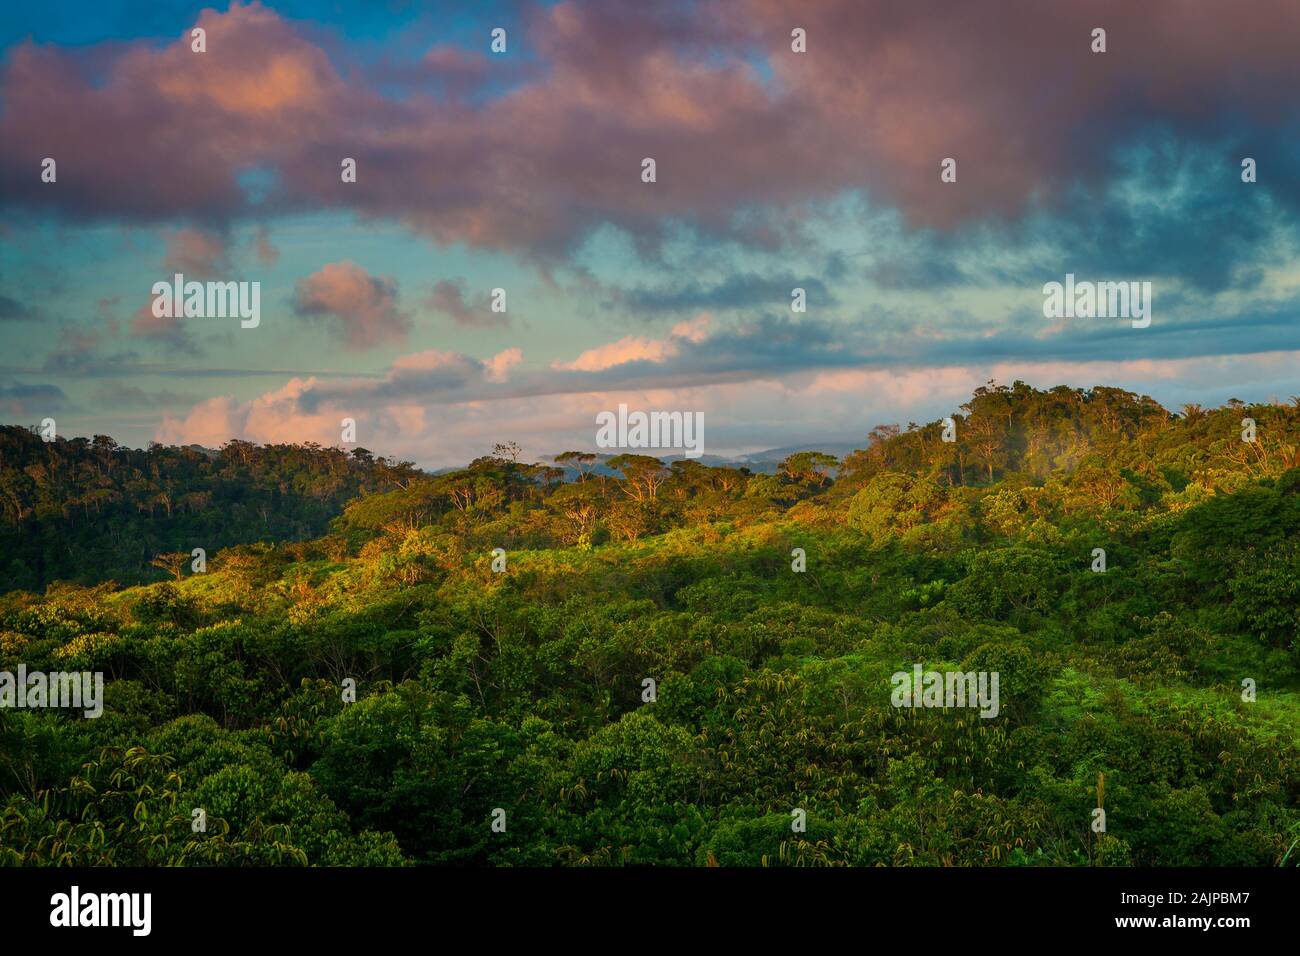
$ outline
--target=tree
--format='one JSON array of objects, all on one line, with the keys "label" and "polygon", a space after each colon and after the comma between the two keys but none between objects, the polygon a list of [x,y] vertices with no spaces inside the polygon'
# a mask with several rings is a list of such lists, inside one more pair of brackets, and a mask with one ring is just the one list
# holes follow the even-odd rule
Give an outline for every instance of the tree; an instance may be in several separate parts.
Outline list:
[{"label": "tree", "polygon": [[581,546],[590,545],[601,503],[600,495],[593,491],[594,483],[590,486],[581,483],[558,486],[548,503],[567,519],[568,524],[562,538],[566,544]]},{"label": "tree", "polygon": [[176,580],[181,580],[184,566],[191,561],[191,553],[180,551],[182,552],[168,552],[156,555],[151,561],[152,565],[167,571],[173,575]]},{"label": "tree", "polygon": [[520,445],[514,441],[498,442],[493,447],[493,457],[503,461],[507,461],[511,463],[516,463],[522,450]]},{"label": "tree", "polygon": [[554,458],[557,464],[574,467],[579,472],[579,481],[584,483],[590,472],[592,467],[597,460],[598,456],[594,454],[580,451],[567,451]]},{"label": "tree", "polygon": [[659,489],[671,474],[659,459],[651,456],[631,454],[621,454],[608,460],[607,465],[621,473],[624,479],[622,486],[624,492],[635,501],[642,502],[654,500]]},{"label": "tree", "polygon": [[839,462],[835,456],[815,451],[805,451],[792,454],[782,461],[779,466],[780,471],[792,480],[814,483],[819,487],[823,486],[828,479],[830,470],[838,466]]},{"label": "tree", "polygon": [[1007,457],[1003,443],[1005,434],[996,420],[983,415],[970,415],[965,421],[962,437],[971,450],[975,460],[986,468],[989,482],[993,481],[995,467],[1006,463]]}]

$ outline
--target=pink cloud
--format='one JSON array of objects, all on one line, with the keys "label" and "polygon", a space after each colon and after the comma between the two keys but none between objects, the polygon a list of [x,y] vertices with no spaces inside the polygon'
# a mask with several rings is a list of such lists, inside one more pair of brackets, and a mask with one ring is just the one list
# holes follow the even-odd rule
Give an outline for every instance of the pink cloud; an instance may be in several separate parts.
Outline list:
[{"label": "pink cloud", "polygon": [[486,369],[485,376],[489,382],[504,382],[508,377],[510,369],[522,362],[523,356],[522,350],[516,347],[502,351],[486,362]]},{"label": "pink cloud", "polygon": [[333,406],[319,408],[309,413],[301,409],[298,398],[317,383],[314,378],[300,379],[294,378],[280,388],[249,401],[241,402],[230,396],[218,396],[199,403],[183,417],[165,416],[156,433],[158,441],[177,444],[193,443],[215,448],[234,437],[264,443],[314,442],[338,445],[341,440],[341,420],[348,415],[346,409]]},{"label": "pink cloud", "polygon": [[[943,0],[840,0],[796,5],[776,0],[722,0],[698,7],[564,2],[536,9],[526,19],[527,41],[542,65],[526,75],[475,54],[438,46],[420,67],[470,86],[508,75],[520,81],[477,97],[448,96],[415,83],[394,96],[369,80],[365,67],[347,62],[348,76],[298,26],[259,4],[202,11],[209,52],[191,53],[187,33],[160,50],[143,41],[120,48],[63,49],[27,42],[11,49],[0,77],[0,201],[63,209],[68,215],[221,221],[254,212],[237,178],[251,168],[276,172],[276,210],[343,208],[404,223],[437,241],[518,252],[536,259],[562,258],[603,222],[615,224],[650,242],[670,220],[772,246],[793,242],[809,205],[852,189],[899,208],[911,225],[947,226],[977,217],[1015,213],[1061,184],[1100,177],[1117,143],[1157,121],[1177,131],[1221,140],[1226,116],[1267,126],[1285,118],[1300,84],[1300,7],[1291,0],[1256,0],[1248,18],[1226,5],[1101,0],[1086,5],[1007,0],[997,11]],[[57,191],[39,183],[40,160],[49,155],[61,163]],[[1110,53],[1092,54],[1089,33],[1098,24],[1107,28]],[[358,161],[358,182],[341,183],[338,162],[346,155]],[[791,53],[789,34],[795,24],[807,30],[808,53]],[[658,183],[642,184],[639,163],[648,155],[658,163]],[[939,162],[957,159],[958,183],[940,184]]]},{"label": "pink cloud", "polygon": [[684,343],[698,344],[708,338],[712,319],[706,313],[692,319],[679,322],[673,327],[668,337],[662,340],[636,336],[630,336],[585,351],[570,362],[552,362],[551,368],[566,371],[597,372],[634,361],[662,362],[679,354]]},{"label": "pink cloud", "polygon": [[636,361],[660,362],[678,353],[674,342],[629,336],[582,352],[577,358],[569,362],[553,362],[552,367],[559,370],[595,372]]},{"label": "pink cloud", "polygon": [[[0,80],[0,97],[6,105],[0,121],[0,163],[15,189],[4,198],[61,206],[73,217],[103,215],[145,220],[189,216],[221,221],[243,209],[245,197],[235,178],[251,166],[283,167],[291,153],[314,140],[339,120],[330,118],[350,96],[324,53],[274,12],[258,5],[232,5],[226,14],[204,9],[196,23],[207,31],[207,53],[192,53],[188,31],[161,50],[144,41],[127,45],[124,52],[68,49],[28,42],[12,47]],[[37,178],[30,184],[21,172],[47,155],[59,162],[59,190],[41,195]],[[106,61],[100,76],[85,68],[91,54]]]},{"label": "pink cloud", "polygon": [[183,228],[173,232],[168,238],[166,252],[162,267],[170,273],[181,273],[192,279],[208,279],[230,269],[227,241],[221,234],[212,231],[190,228]]},{"label": "pink cloud", "polygon": [[385,344],[404,342],[412,326],[410,316],[399,310],[396,303],[397,287],[395,279],[385,277],[373,277],[352,261],[329,263],[315,273],[299,281],[297,285],[294,308],[302,316],[324,316],[334,320],[331,331],[351,349],[366,349]]},{"label": "pink cloud", "polygon": [[169,444],[199,444],[208,447],[218,447],[226,441],[243,436],[247,416],[236,400],[228,396],[217,396],[196,404],[184,417],[177,418],[167,412],[155,433],[155,440]]}]

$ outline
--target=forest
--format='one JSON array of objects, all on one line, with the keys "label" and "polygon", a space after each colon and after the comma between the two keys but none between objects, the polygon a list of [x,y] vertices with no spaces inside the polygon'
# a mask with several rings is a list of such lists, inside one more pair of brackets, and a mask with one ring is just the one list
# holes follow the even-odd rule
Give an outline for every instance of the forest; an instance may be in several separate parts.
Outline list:
[{"label": "forest", "polygon": [[[1122,389],[988,383],[948,422],[875,426],[850,456],[795,452],[773,474],[642,455],[569,451],[529,464],[508,436],[466,467],[435,475],[368,452],[307,445],[123,448],[107,436],[47,442],[23,426],[0,430],[0,671],[103,672],[103,714],[0,707],[0,863],[10,865],[559,866],[1294,866],[1300,863],[1300,401],[1173,410]],[[968,709],[898,707],[891,700],[891,674],[914,670],[998,673],[1001,705],[990,720]]]}]

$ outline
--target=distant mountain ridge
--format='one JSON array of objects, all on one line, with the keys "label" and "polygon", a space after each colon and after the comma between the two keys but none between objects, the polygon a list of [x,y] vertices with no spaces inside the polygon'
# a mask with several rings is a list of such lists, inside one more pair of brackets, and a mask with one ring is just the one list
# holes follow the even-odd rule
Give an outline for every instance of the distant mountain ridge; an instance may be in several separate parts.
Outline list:
[{"label": "distant mountain ridge", "polygon": [[[863,443],[827,442],[787,446],[731,456],[705,454],[694,460],[705,466],[744,468],[755,474],[776,474],[781,462],[793,454],[810,451],[822,452],[842,459],[861,447]],[[656,457],[667,463],[682,460],[686,457],[680,453],[662,454],[663,449],[628,449],[627,451]],[[621,449],[597,455],[597,463],[593,469],[594,473],[613,476],[619,473],[606,467],[603,463],[625,451]],[[555,464],[555,456],[550,455],[540,458],[546,463]],[[457,470],[451,467],[433,473],[439,474]],[[576,469],[566,468],[566,472],[572,472],[576,476]]]}]

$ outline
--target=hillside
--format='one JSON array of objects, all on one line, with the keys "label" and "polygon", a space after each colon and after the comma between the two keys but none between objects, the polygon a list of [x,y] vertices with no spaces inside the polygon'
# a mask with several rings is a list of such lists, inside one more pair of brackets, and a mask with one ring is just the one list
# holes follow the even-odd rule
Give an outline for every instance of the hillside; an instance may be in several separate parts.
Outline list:
[{"label": "hillside", "polygon": [[[93,670],[106,674],[104,716],[0,710],[0,862],[156,864],[1294,865],[1300,836],[1300,403],[1180,410],[1114,388],[1033,390],[1021,383],[978,389],[943,441],[944,424],[879,428],[840,462],[807,451],[791,455],[774,476],[680,461],[617,456],[612,476],[490,457],[430,477],[331,450],[229,446],[208,464],[176,448],[126,453],[65,443],[41,476],[13,465],[6,443],[5,489],[26,474],[47,496],[25,487],[4,519],[28,569],[62,567],[53,529],[69,528],[95,547],[122,521],[146,548],[155,523],[168,549],[188,550],[190,529],[152,507],[140,480],[188,494],[194,484],[297,541],[271,533],[210,553],[207,572],[134,587],[62,585],[0,596],[0,669]],[[998,674],[1001,706],[991,720],[959,708],[897,707],[892,675],[917,669]],[[115,520],[97,518],[91,487],[122,489]],[[190,815],[203,808],[208,830],[194,833]]]},{"label": "hillside", "polygon": [[365,448],[348,452],[312,445],[257,446],[243,441],[228,442],[219,452],[154,444],[145,451],[120,446],[108,436],[47,442],[26,428],[0,425],[0,590],[24,589],[42,591],[53,581],[92,584],[111,579],[124,584],[153,582],[168,575],[150,564],[155,555],[201,547],[210,553],[227,546],[264,540],[289,541],[322,536],[344,504],[359,494],[402,486],[417,473],[408,464],[375,458]]}]

